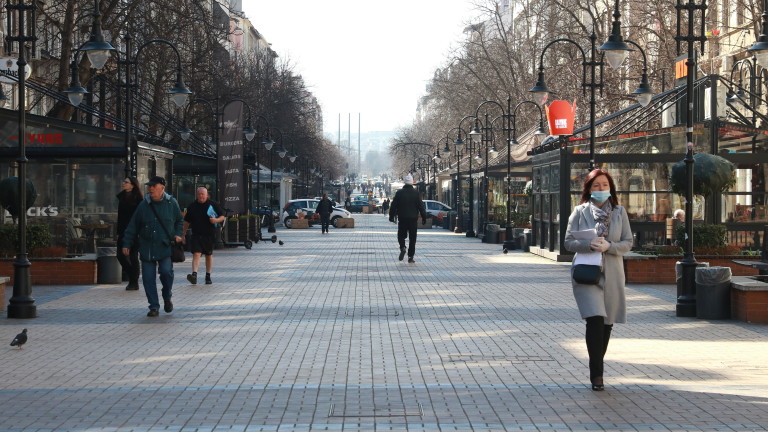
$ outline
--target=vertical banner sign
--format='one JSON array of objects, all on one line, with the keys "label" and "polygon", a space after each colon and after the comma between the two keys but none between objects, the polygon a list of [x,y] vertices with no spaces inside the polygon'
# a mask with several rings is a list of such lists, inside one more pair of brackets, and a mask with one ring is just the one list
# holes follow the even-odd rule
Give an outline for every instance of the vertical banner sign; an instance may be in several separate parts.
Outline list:
[{"label": "vertical banner sign", "polygon": [[245,205],[243,198],[245,189],[243,171],[244,167],[243,122],[243,102],[235,101],[225,105],[223,116],[223,128],[217,153],[218,163],[219,201],[222,206],[235,213],[245,213]]}]

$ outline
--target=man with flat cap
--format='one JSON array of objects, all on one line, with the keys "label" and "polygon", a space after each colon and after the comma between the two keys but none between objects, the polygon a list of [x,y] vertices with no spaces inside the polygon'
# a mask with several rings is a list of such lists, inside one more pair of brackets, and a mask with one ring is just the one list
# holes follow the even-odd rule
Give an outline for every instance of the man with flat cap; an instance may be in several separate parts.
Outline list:
[{"label": "man with flat cap", "polygon": [[171,257],[171,242],[182,242],[181,238],[183,222],[179,206],[175,198],[165,192],[165,178],[158,176],[153,176],[146,184],[148,192],[137,208],[125,232],[122,252],[127,256],[130,252],[130,248],[135,239],[139,238],[139,252],[142,268],[142,281],[149,304],[148,317],[155,317],[159,315],[159,302],[156,278],[159,272],[162,287],[162,295],[164,302],[164,309],[167,314],[173,311],[173,304],[171,300],[174,275]]}]

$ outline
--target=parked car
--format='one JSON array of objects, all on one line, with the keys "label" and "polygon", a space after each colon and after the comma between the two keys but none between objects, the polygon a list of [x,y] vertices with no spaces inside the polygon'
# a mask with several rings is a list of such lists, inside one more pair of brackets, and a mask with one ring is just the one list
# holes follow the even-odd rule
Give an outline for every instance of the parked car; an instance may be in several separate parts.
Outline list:
[{"label": "parked car", "polygon": [[363,207],[367,206],[371,206],[371,212],[374,213],[378,207],[373,201],[369,202],[368,200],[353,200],[347,207],[346,205],[347,210],[353,213],[363,213]]},{"label": "parked car", "polygon": [[452,208],[441,202],[432,200],[423,200],[426,208],[426,211],[431,217],[441,219],[447,215],[453,212]]},{"label": "parked car", "polygon": [[[320,222],[320,217],[314,213],[320,200],[314,199],[297,199],[288,201],[281,215],[281,219],[286,227],[291,228],[291,219],[298,219],[297,212],[300,208],[304,213],[306,218],[311,226]],[[347,218],[351,216],[350,212],[342,208],[334,207],[331,216],[331,222],[335,228],[338,219],[343,217]]]}]

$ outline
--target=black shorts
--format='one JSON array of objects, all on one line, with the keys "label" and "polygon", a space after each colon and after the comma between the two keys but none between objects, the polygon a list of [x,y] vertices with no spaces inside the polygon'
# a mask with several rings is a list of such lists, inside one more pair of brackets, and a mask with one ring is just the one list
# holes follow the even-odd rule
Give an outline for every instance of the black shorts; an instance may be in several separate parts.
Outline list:
[{"label": "black shorts", "polygon": [[214,240],[214,236],[210,235],[196,235],[193,233],[190,238],[190,250],[193,254],[196,253],[201,253],[205,255],[212,255],[213,251]]}]

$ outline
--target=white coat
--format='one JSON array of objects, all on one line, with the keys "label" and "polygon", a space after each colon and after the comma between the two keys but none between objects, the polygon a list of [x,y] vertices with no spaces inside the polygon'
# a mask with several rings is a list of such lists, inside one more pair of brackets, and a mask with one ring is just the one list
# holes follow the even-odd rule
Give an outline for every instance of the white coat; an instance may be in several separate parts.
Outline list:
[{"label": "white coat", "polygon": [[[626,210],[621,206],[615,206],[610,219],[609,232],[606,239],[611,243],[609,249],[603,253],[603,275],[598,285],[579,284],[572,280],[573,293],[582,317],[601,316],[605,317],[605,324],[626,323],[625,276],[624,272],[623,255],[630,251],[633,243],[633,238]],[[588,203],[577,205],[570,216],[564,242],[565,248],[571,252],[580,253],[592,252],[589,245],[589,240],[576,240],[571,232],[595,228],[596,224]]]}]

